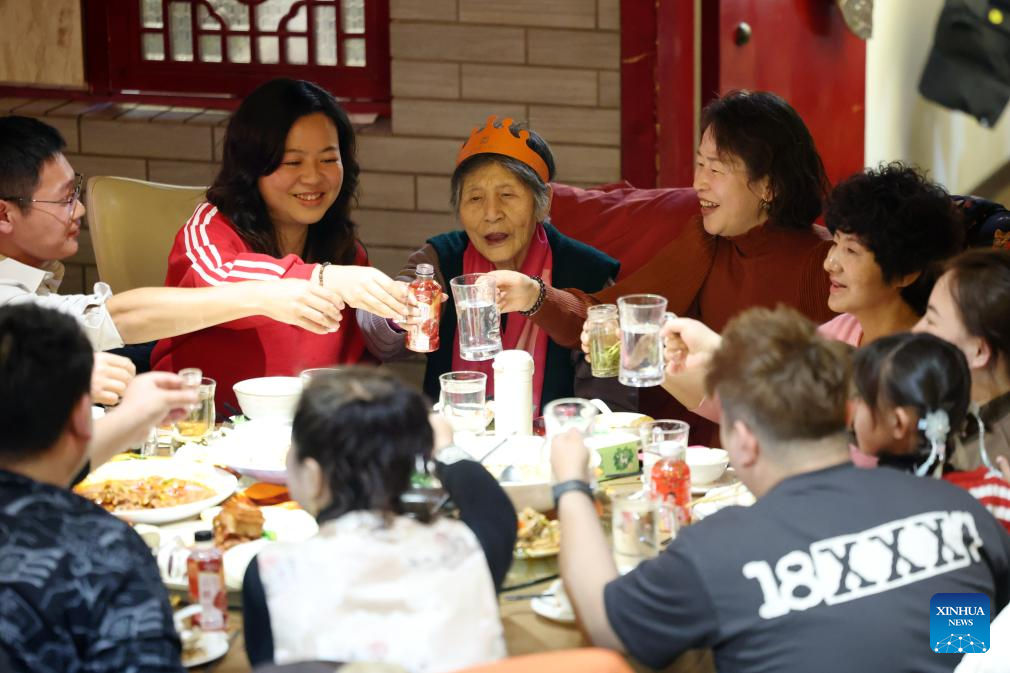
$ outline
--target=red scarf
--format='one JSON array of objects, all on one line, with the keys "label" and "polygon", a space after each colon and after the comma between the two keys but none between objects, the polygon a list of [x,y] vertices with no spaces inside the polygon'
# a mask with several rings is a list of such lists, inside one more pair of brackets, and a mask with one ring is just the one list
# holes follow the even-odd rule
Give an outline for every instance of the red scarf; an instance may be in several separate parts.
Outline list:
[{"label": "red scarf", "polygon": [[[544,377],[548,338],[547,334],[525,316],[517,312],[509,315],[502,341],[503,350],[519,349],[527,351],[532,356],[534,364],[532,387],[534,407],[539,410]],[[551,285],[552,253],[543,225],[538,223],[532,237],[528,251],[520,272],[528,276],[539,276],[546,284]],[[455,337],[453,345],[452,371],[480,371],[487,375],[487,395],[494,396],[493,359],[475,362],[462,359],[460,355],[459,339]],[[465,249],[463,259],[463,274],[486,273],[495,269],[492,263],[477,251],[471,241]]]}]

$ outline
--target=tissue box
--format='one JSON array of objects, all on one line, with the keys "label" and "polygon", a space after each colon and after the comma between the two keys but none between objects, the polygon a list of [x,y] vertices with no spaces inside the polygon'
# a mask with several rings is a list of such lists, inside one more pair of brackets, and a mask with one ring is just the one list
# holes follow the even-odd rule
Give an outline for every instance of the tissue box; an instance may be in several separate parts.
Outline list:
[{"label": "tissue box", "polygon": [[629,432],[618,432],[587,437],[585,441],[586,446],[592,451],[596,451],[600,457],[600,466],[604,477],[635,473],[640,470],[638,455],[640,443],[638,436]]}]

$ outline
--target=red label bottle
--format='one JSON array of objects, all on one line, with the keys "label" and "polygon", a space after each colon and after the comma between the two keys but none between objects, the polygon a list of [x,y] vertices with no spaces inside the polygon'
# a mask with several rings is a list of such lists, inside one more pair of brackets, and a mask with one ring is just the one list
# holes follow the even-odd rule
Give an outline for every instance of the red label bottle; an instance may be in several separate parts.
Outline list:
[{"label": "red label bottle", "polygon": [[689,505],[691,498],[690,488],[691,484],[690,471],[685,459],[687,450],[683,445],[673,442],[662,442],[658,447],[662,458],[653,465],[650,477],[651,489],[664,506],[673,507],[678,525],[688,525],[691,520]]},{"label": "red label bottle", "polygon": [[433,352],[439,349],[440,344],[439,323],[442,300],[442,288],[434,279],[434,267],[430,264],[419,264],[416,269],[417,277],[409,286],[408,291],[409,296],[413,298],[413,305],[420,313],[420,322],[409,327],[406,338],[406,346],[409,350],[422,353]]},{"label": "red label bottle", "polygon": [[227,603],[222,554],[214,545],[211,531],[197,531],[195,538],[196,542],[187,561],[188,584],[190,600],[201,605],[199,624],[204,631],[224,631],[227,627]]}]

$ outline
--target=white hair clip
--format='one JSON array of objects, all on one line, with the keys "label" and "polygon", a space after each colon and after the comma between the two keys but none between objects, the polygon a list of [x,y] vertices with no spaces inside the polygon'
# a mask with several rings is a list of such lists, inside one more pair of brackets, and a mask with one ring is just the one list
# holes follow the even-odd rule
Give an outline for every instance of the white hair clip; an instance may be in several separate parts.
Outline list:
[{"label": "white hair clip", "polygon": [[981,409],[978,403],[974,401],[970,403],[968,411],[975,418],[978,425],[979,449],[981,461],[988,470],[990,476],[1002,477],[1002,473],[992,464],[988,455],[985,444],[985,425],[981,417]]},{"label": "white hair clip", "polygon": [[930,444],[930,454],[926,461],[916,469],[916,476],[924,476],[930,473],[936,463],[941,468],[933,473],[936,478],[940,478],[945,457],[947,440],[950,430],[949,416],[944,409],[937,409],[927,413],[924,418],[920,419],[917,426]]}]

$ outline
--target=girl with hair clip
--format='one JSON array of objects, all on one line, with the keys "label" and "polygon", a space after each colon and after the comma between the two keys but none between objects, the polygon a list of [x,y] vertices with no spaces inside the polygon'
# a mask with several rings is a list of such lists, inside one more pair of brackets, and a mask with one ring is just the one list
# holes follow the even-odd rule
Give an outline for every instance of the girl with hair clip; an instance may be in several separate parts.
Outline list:
[{"label": "girl with hair clip", "polygon": [[955,471],[950,462],[958,446],[957,436],[967,419],[971,386],[971,377],[965,357],[957,347],[933,335],[920,333],[902,333],[883,337],[856,351],[853,366],[853,383],[855,395],[852,412],[853,428],[860,451],[877,458],[880,466],[897,468],[924,477],[942,478],[969,491],[1010,531],[1010,485],[999,472],[984,466],[969,472]]},{"label": "girl with hair clip", "polygon": [[1010,451],[1010,317],[1010,250],[977,250],[963,253],[950,261],[945,272],[936,283],[929,298],[927,311],[915,329],[936,335],[955,345],[966,356],[971,376],[971,419],[959,441],[969,450],[959,451],[954,461],[956,467],[967,470],[983,465],[990,466],[990,457],[1001,467],[1006,467]]},{"label": "girl with hair clip", "polygon": [[411,485],[429,474],[435,432],[429,418],[430,405],[420,393],[377,369],[351,367],[315,378],[304,392],[297,409],[287,461],[288,485],[294,500],[318,519],[319,533],[304,542],[272,545],[261,550],[246,572],[242,589],[246,648],[251,663],[308,661],[392,663],[414,673],[457,670],[498,659],[506,655],[494,579],[503,576],[511,560],[516,528],[515,515],[506,495],[481,465],[465,460],[432,468],[450,498],[456,503],[462,521],[440,514],[442,501],[436,497],[419,506]]},{"label": "girl with hair clip", "polygon": [[358,362],[370,358],[351,309],[361,308],[389,319],[406,315],[406,287],[371,267],[350,215],[359,177],[354,130],[349,119],[331,94],[311,82],[282,78],[266,82],[246,97],[230,119],[225,136],[221,169],[203,202],[178,234],[170,254],[165,285],[183,287],[215,286],[254,280],[303,279],[334,292],[340,303],[332,311],[342,319],[338,330],[318,335],[262,317],[247,318],[160,341],[152,352],[152,368],[171,371],[195,366],[217,381],[217,403],[220,411],[236,403],[232,385],[242,379],[265,376],[296,375],[303,369]]}]

